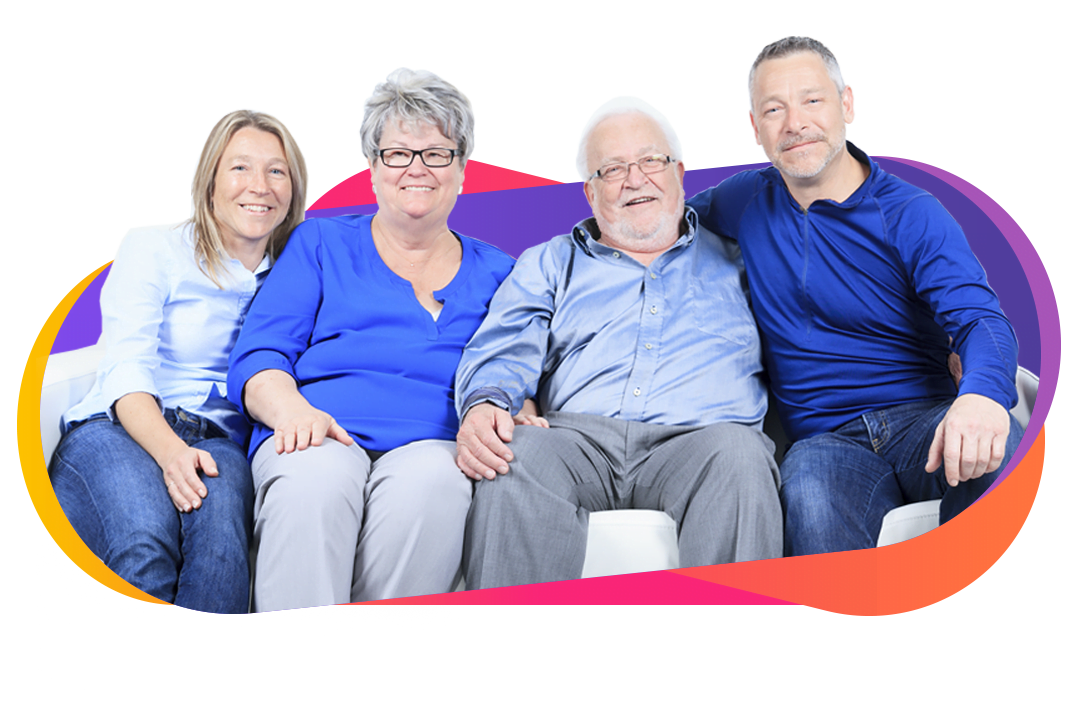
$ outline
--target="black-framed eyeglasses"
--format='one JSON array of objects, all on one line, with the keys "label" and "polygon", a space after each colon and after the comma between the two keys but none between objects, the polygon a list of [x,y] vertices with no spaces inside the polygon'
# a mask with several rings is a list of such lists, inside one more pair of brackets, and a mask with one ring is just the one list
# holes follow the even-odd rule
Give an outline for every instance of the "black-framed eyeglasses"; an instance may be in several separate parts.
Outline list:
[{"label": "black-framed eyeglasses", "polygon": [[606,182],[613,182],[625,179],[630,173],[630,166],[637,165],[643,174],[652,174],[660,172],[666,168],[673,160],[670,156],[662,154],[649,155],[636,161],[624,163],[613,163],[603,166],[590,177],[599,178]]},{"label": "black-framed eyeglasses", "polygon": [[386,167],[403,168],[411,165],[415,157],[419,155],[424,165],[431,168],[445,167],[450,165],[459,151],[453,149],[439,148],[430,148],[422,150],[414,150],[406,148],[389,148],[379,150],[379,157]]}]

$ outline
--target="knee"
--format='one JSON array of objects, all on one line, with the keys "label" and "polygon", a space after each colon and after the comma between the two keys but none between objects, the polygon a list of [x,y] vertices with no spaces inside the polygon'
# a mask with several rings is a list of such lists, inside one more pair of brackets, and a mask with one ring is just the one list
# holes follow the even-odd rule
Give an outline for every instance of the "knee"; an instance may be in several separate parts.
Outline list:
[{"label": "knee", "polygon": [[373,467],[368,492],[371,503],[378,498],[391,499],[394,504],[413,509],[421,514],[450,512],[457,507],[461,507],[463,514],[470,503],[473,491],[472,483],[455,464],[455,444],[445,441],[419,441],[392,451],[377,461]]},{"label": "knee", "polygon": [[144,516],[137,522],[126,522],[122,524],[122,529],[113,535],[109,543],[107,563],[114,568],[120,566],[128,569],[128,573],[133,573],[160,562],[165,561],[175,566],[179,564],[180,530],[179,518],[175,518],[176,512],[170,509],[174,518],[161,518]]},{"label": "knee", "polygon": [[305,450],[257,460],[253,467],[253,473],[260,518],[272,516],[281,521],[303,524],[333,517],[362,517],[364,502],[364,488],[368,473],[367,458],[353,455],[352,447],[346,447],[333,441],[326,441],[323,446],[309,448]]},{"label": "knee", "polygon": [[210,453],[215,462],[217,474],[213,476],[203,474],[202,479],[208,490],[208,494],[201,509],[225,515],[251,516],[254,492],[251,469],[246,458],[240,448],[234,442],[224,439],[213,439],[195,445],[195,447]]},{"label": "knee", "polygon": [[813,528],[828,523],[833,515],[834,499],[833,485],[828,476],[814,472],[814,464],[802,462],[808,460],[802,452],[794,447],[797,452],[786,456],[781,468],[780,495],[782,507],[789,521],[808,525]]},{"label": "knee", "polygon": [[525,508],[529,505],[528,500],[520,487],[522,484],[517,482],[510,476],[498,476],[494,479],[478,481],[473,484],[472,500],[469,511],[470,517],[484,518],[493,512],[521,507]]},{"label": "knee", "polygon": [[544,462],[553,463],[558,462],[562,452],[572,448],[574,432],[567,429],[557,428],[543,428],[535,426],[516,426],[513,435],[513,439],[508,445],[514,455],[514,460],[511,465],[521,461],[531,462],[536,457],[540,457]]},{"label": "knee", "polygon": [[698,452],[707,454],[702,460],[697,460],[689,454],[688,463],[701,463],[714,476],[725,478],[742,494],[752,498],[759,497],[776,502],[778,487],[778,472],[773,456],[773,442],[756,429],[733,423],[719,423],[698,432],[705,434],[694,449]]}]

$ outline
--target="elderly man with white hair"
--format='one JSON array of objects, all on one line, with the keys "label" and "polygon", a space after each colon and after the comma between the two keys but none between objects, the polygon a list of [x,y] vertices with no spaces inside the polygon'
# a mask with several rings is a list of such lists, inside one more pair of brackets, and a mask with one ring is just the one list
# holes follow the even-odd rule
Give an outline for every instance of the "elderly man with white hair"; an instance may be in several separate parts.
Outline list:
[{"label": "elderly man with white hair", "polygon": [[[590,512],[626,508],[654,509],[668,513],[678,525],[680,564],[686,567],[779,557],[782,551],[782,522],[772,441],[760,431],[767,404],[758,334],[747,300],[743,264],[737,246],[699,227],[696,213],[685,206],[680,145],[670,125],[656,110],[638,100],[623,97],[601,107],[585,127],[578,165],[593,214],[570,232],[524,252],[492,300],[486,320],[466,348],[455,380],[460,426],[457,442],[458,466],[477,483],[466,531],[464,558],[467,589],[475,589],[579,578],[584,562]],[[527,399],[535,399],[544,418],[521,413]]]}]

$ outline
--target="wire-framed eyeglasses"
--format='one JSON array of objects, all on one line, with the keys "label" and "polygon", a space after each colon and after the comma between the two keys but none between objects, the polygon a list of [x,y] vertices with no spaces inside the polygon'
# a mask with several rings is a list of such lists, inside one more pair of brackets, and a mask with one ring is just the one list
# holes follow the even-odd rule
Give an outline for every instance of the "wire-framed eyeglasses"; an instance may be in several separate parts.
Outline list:
[{"label": "wire-framed eyeglasses", "polygon": [[429,148],[421,150],[414,150],[406,148],[387,148],[379,150],[379,157],[385,166],[395,168],[403,168],[411,165],[415,157],[419,155],[423,164],[429,168],[447,167],[460,152],[454,149],[438,148]]},{"label": "wire-framed eyeglasses", "polygon": [[612,163],[603,166],[590,177],[599,178],[606,182],[613,182],[625,179],[630,173],[630,166],[637,165],[643,174],[654,174],[662,171],[673,161],[670,156],[662,154],[656,154],[631,162]]}]

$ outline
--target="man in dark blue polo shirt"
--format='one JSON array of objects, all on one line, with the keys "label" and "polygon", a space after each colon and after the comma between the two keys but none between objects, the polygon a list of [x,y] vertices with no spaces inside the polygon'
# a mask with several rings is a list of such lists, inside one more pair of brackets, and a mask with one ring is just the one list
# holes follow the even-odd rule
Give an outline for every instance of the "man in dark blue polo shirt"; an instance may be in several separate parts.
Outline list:
[{"label": "man in dark blue polo shirt", "polygon": [[[774,167],[741,173],[690,200],[706,229],[738,240],[745,258],[754,312],[762,333],[767,368],[785,430],[794,443],[780,469],[786,556],[874,547],[886,512],[905,503],[941,498],[941,523],[956,516],[989,488],[1023,434],[1009,412],[1016,400],[1017,340],[958,224],[932,196],[887,173],[845,138],[845,125],[853,120],[853,97],[830,50],[810,38],[787,38],[767,46],[753,64],[749,80],[752,127]],[[947,366],[951,351],[959,353],[964,373],[957,388]]]}]

